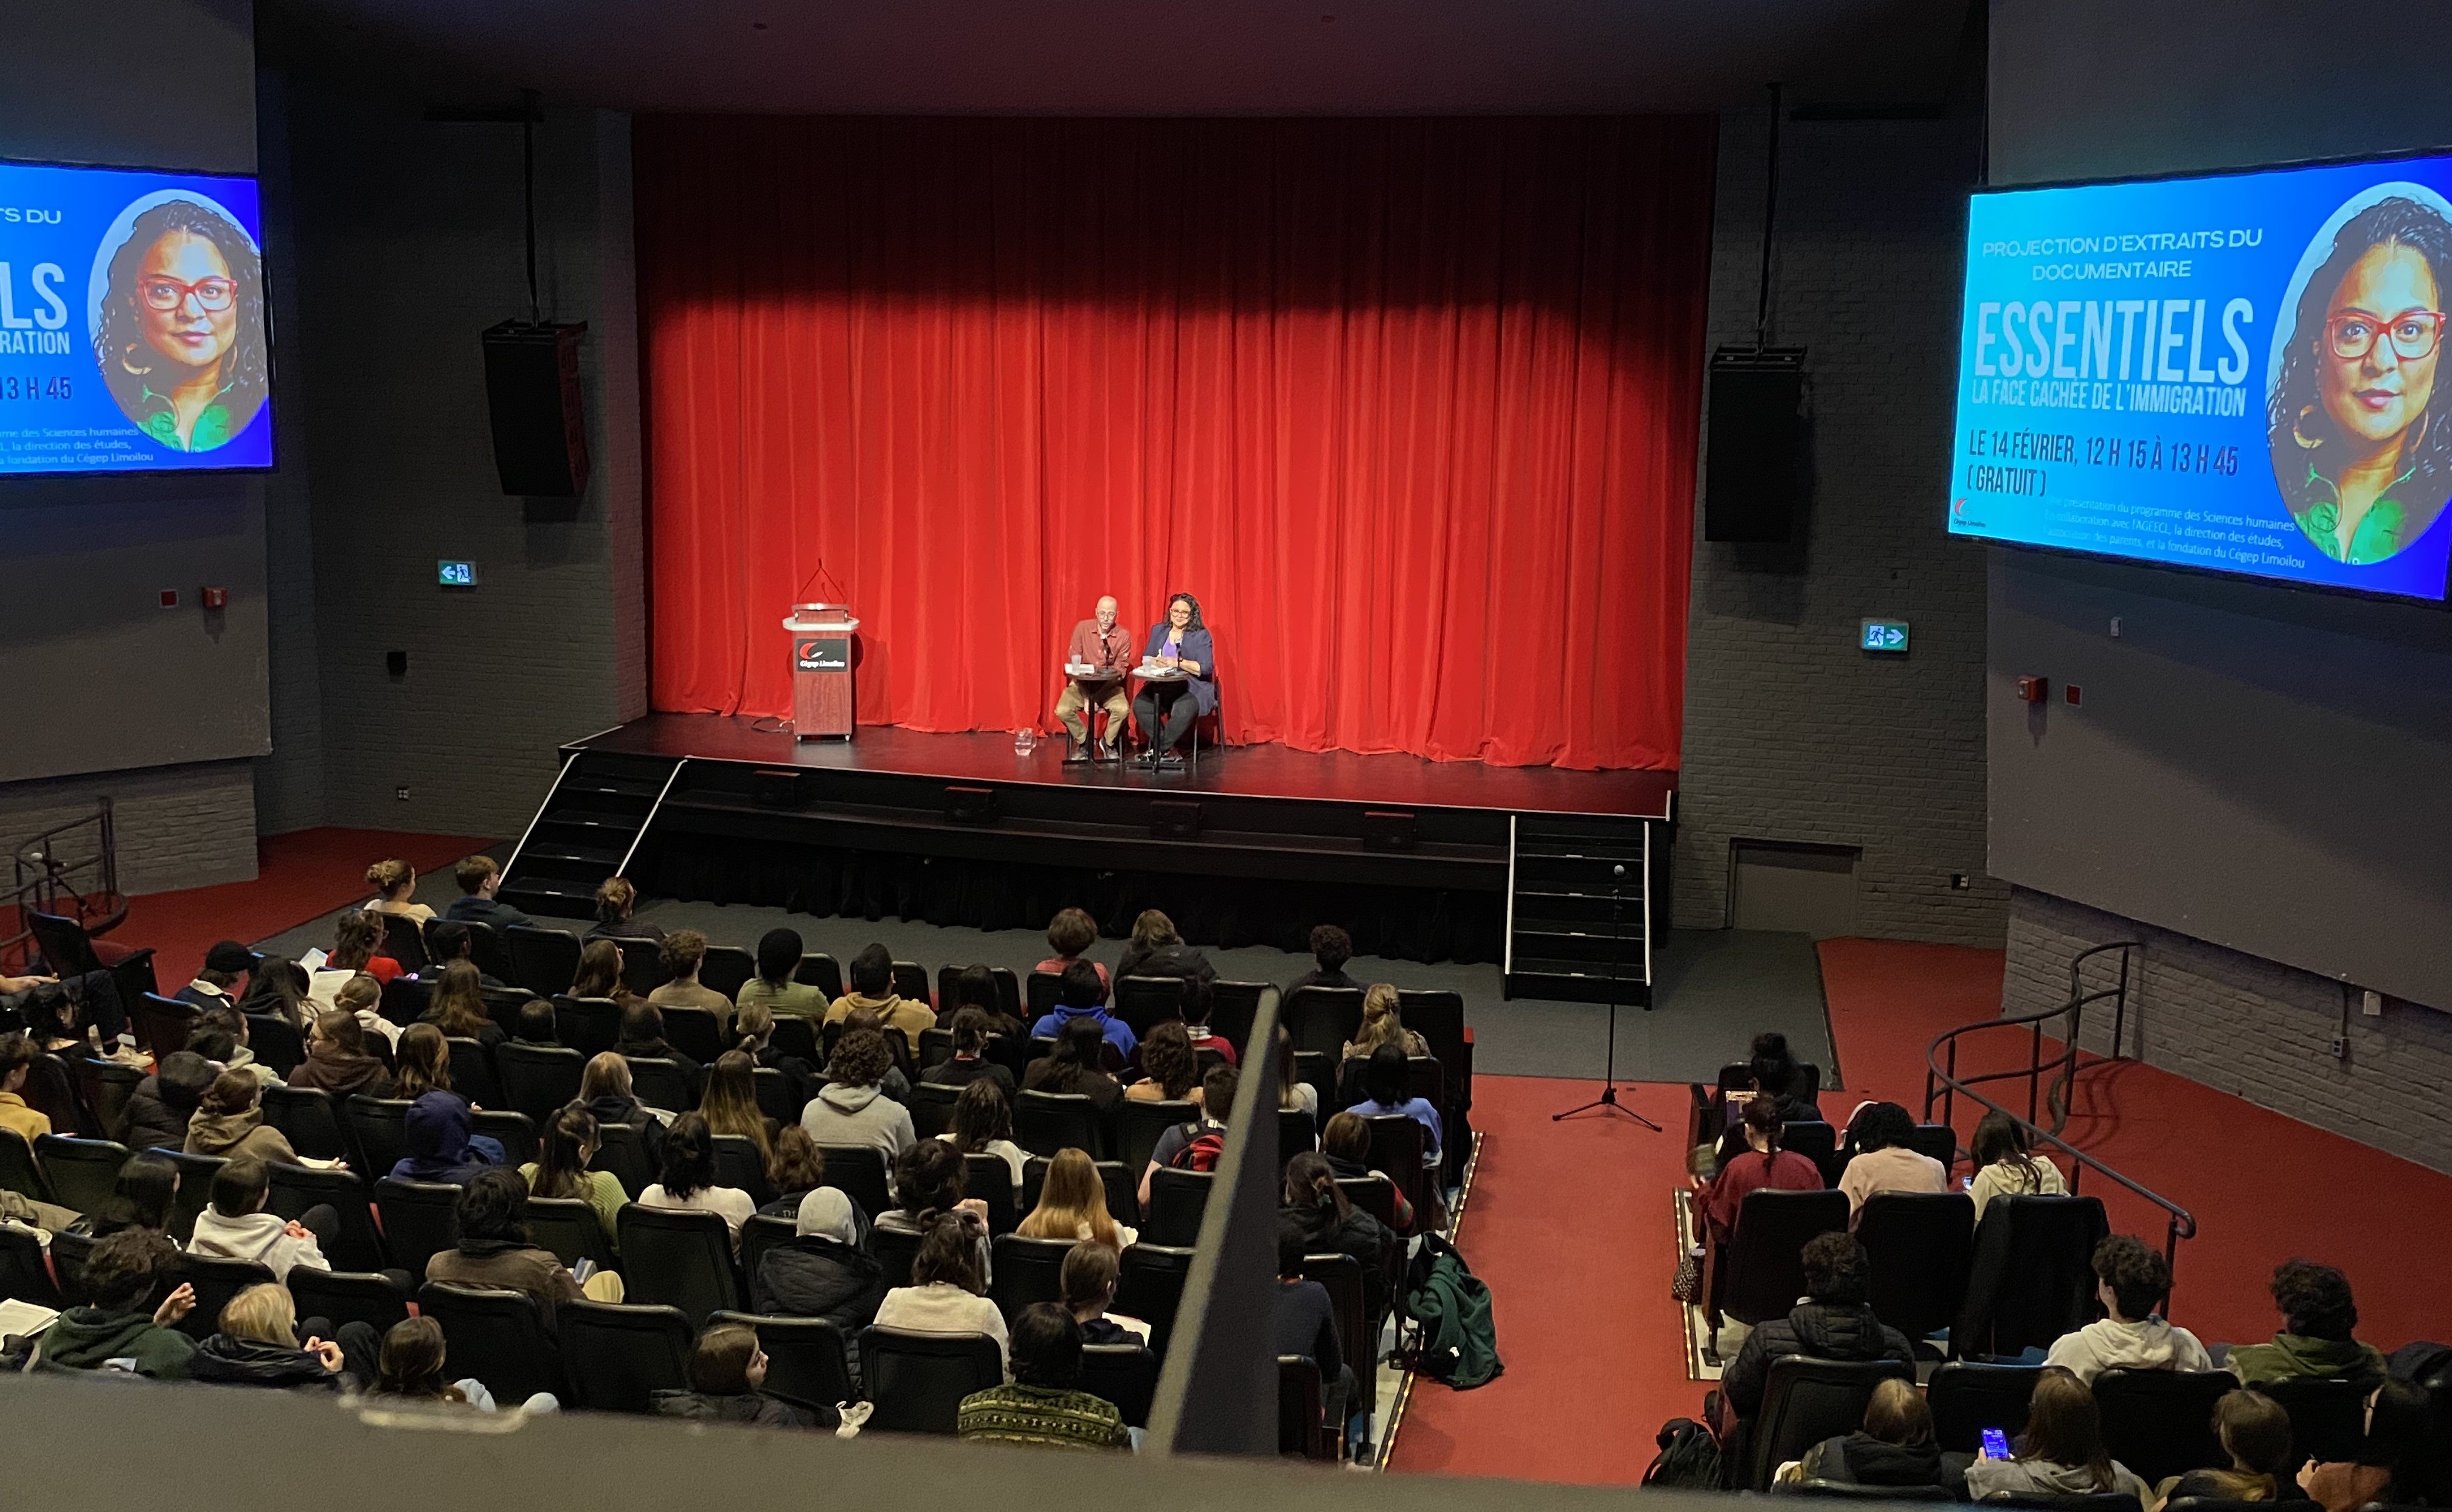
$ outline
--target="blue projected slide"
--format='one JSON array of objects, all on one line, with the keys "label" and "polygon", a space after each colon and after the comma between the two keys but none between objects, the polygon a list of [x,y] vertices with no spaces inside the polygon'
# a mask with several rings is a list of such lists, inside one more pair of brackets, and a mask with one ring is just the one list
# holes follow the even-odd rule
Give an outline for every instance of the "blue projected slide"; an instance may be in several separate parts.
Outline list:
[{"label": "blue projected slide", "polygon": [[272,463],[268,335],[257,184],[253,178],[0,162],[0,475],[263,468]]},{"label": "blue projected slide", "polygon": [[2452,157],[2426,157],[2205,177],[1976,194],[1970,204],[1949,512],[1952,534],[2430,600],[2443,600],[2452,531],[2452,372],[2438,380],[2452,278]]}]

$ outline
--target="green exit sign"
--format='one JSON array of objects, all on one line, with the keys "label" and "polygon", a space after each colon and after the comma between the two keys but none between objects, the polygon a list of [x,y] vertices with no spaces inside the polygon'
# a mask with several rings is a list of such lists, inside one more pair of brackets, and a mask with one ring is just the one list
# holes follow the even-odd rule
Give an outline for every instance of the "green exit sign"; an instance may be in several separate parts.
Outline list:
[{"label": "green exit sign", "polygon": [[1903,654],[1909,649],[1909,624],[1904,620],[1867,618],[1860,621],[1860,649],[1867,652]]}]

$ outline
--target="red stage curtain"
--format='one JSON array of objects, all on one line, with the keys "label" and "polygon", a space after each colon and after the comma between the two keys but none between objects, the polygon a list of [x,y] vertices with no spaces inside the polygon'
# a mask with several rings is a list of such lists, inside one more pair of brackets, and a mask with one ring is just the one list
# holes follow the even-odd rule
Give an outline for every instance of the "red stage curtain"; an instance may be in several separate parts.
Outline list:
[{"label": "red stage curtain", "polygon": [[1138,640],[1175,589],[1196,593],[1216,639],[1224,731],[1229,740],[1579,768],[1677,764],[1713,165],[1709,119],[1104,120],[642,117],[636,128],[637,227],[647,391],[654,703],[659,709],[779,715],[789,707],[784,613],[821,558],[862,620],[858,717],[938,732],[1051,723],[1066,633],[1110,592]]}]

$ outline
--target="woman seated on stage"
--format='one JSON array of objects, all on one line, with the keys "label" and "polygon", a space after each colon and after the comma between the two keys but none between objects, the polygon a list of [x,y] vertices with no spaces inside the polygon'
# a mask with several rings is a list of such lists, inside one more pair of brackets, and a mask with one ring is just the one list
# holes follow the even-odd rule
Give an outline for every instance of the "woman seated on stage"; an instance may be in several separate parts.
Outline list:
[{"label": "woman seated on stage", "polygon": [[1182,758],[1176,749],[1191,734],[1198,717],[1215,712],[1217,705],[1214,644],[1209,631],[1202,625],[1197,600],[1186,592],[1170,598],[1166,621],[1152,628],[1144,654],[1143,662],[1182,669],[1189,676],[1184,683],[1143,683],[1132,703],[1137,723],[1151,746],[1147,760],[1165,766],[1178,766]]}]

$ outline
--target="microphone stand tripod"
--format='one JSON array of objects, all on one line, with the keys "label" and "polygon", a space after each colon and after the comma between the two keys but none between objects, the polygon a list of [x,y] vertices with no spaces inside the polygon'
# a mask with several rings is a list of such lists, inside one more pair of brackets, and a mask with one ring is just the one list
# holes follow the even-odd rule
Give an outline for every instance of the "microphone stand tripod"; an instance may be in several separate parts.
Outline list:
[{"label": "microphone stand tripod", "polygon": [[1626,870],[1622,863],[1612,866],[1612,946],[1608,1036],[1603,1087],[1595,1099],[1552,1115],[1554,1123],[1597,1108],[1631,1119],[1656,1132],[1663,1132],[1662,1126],[1619,1103],[1614,1081],[1614,1034],[1619,983],[1622,970],[1622,882]]}]

